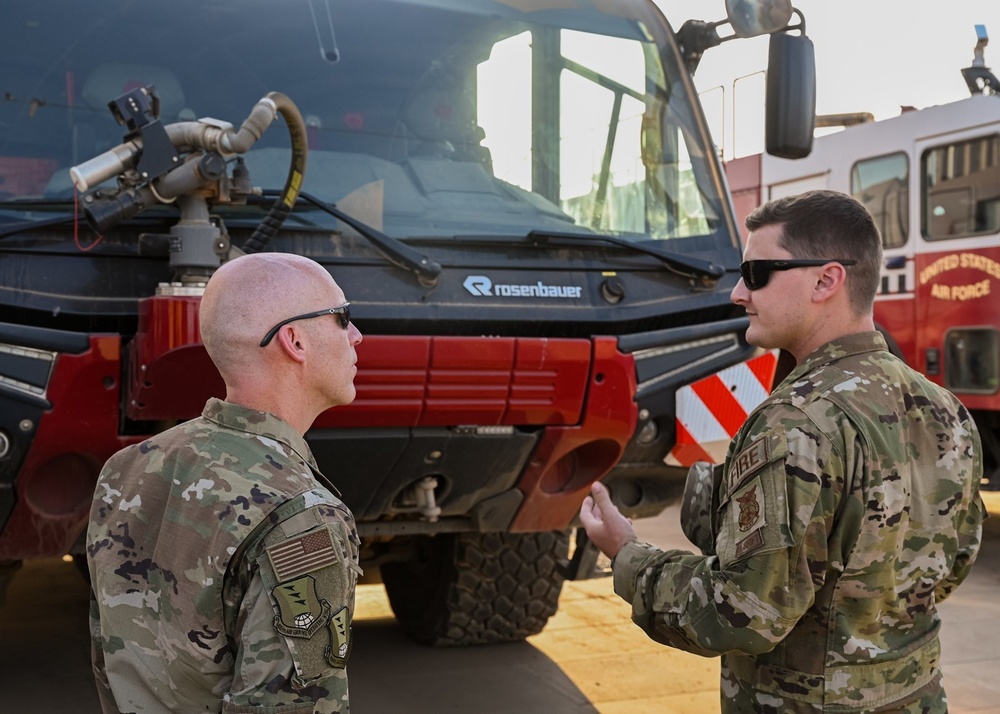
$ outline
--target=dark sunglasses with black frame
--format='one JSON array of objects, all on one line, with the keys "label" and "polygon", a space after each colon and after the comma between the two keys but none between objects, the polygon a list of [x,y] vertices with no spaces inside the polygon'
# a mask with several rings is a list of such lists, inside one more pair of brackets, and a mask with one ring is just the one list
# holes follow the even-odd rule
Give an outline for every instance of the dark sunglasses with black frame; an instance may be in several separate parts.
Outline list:
[{"label": "dark sunglasses with black frame", "polygon": [[753,291],[764,287],[768,282],[772,271],[788,270],[803,267],[818,267],[833,262],[848,266],[856,264],[857,260],[825,259],[788,259],[784,260],[753,260],[741,262],[740,273],[744,283],[748,290]]},{"label": "dark sunglasses with black frame", "polygon": [[271,328],[264,337],[260,343],[260,347],[266,347],[269,342],[273,339],[281,327],[295,321],[313,318],[332,314],[338,316],[340,324],[344,330],[348,329],[350,322],[350,303],[348,302],[341,306],[299,315],[283,320]]}]

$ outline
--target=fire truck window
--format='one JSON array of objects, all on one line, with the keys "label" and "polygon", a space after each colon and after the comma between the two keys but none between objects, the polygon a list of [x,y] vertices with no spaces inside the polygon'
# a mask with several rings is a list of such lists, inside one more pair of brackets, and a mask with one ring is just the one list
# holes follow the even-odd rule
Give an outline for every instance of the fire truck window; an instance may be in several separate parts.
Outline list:
[{"label": "fire truck window", "polygon": [[956,392],[995,393],[1000,389],[1000,333],[993,329],[962,329],[949,331],[946,336],[946,387]]},{"label": "fire truck window", "polygon": [[494,158],[493,169],[495,176],[528,191],[532,190],[531,161],[532,140],[531,128],[531,32],[525,32],[500,41],[494,45],[489,59],[479,64],[477,84],[491,90],[479,92],[477,112],[480,124],[485,132],[484,146],[490,150]]},{"label": "fire truck window", "polygon": [[995,135],[936,147],[925,152],[922,158],[923,185],[922,200],[923,233],[928,240],[937,240],[974,235],[1000,232],[1000,136]]},{"label": "fire truck window", "polygon": [[[563,208],[580,223],[589,224],[593,229],[645,232],[645,168],[641,159],[642,122],[645,108],[643,97],[646,79],[646,69],[642,46],[635,41],[574,31],[563,31],[561,39],[563,55],[570,63],[560,76],[560,140],[560,190]],[[603,145],[603,150],[593,151]]]},{"label": "fire truck window", "polygon": [[[493,155],[492,170],[495,177],[554,202],[579,228],[663,240],[704,236],[715,230],[719,215],[706,188],[710,183],[706,153],[700,146],[695,116],[681,91],[674,91],[654,45],[634,39],[574,30],[537,27],[495,42],[489,57],[477,67],[477,119],[485,134],[482,143]],[[547,116],[556,120],[545,125],[541,120]]]},{"label": "fire truck window", "polygon": [[863,202],[873,216],[882,235],[883,245],[887,248],[894,248],[902,246],[906,243],[909,230],[908,201],[909,169],[908,157],[901,152],[861,161],[853,166],[851,174],[851,191],[854,197]]}]

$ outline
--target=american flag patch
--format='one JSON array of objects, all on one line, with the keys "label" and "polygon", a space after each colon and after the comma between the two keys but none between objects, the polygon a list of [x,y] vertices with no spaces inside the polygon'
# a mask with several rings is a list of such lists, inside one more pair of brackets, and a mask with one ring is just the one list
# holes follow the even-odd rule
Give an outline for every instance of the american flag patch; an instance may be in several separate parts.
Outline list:
[{"label": "american flag patch", "polygon": [[338,558],[333,541],[327,528],[322,529],[282,542],[266,549],[267,554],[275,572],[278,582],[287,581],[336,563]]}]

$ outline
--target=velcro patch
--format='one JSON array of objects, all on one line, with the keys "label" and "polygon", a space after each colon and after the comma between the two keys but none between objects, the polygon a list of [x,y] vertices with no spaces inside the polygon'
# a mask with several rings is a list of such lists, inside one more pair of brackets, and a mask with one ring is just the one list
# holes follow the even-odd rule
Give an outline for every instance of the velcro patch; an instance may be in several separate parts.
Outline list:
[{"label": "velcro patch", "polygon": [[330,618],[331,607],[327,601],[319,598],[315,579],[310,576],[306,576],[278,585],[272,590],[279,613],[274,619],[273,623],[276,630],[287,636],[303,638],[311,638]]},{"label": "velcro patch", "polygon": [[738,490],[733,497],[733,502],[737,505],[732,510],[734,521],[734,532],[737,536],[736,541],[736,554],[739,558],[764,544],[762,530],[767,525],[763,484],[758,476]]},{"label": "velcro patch", "polygon": [[267,555],[273,567],[278,582],[284,582],[337,563],[339,559],[331,536],[327,528],[322,528],[292,539],[284,541],[266,549]]},{"label": "velcro patch", "polygon": [[350,613],[346,607],[342,607],[330,620],[329,624],[330,636],[330,644],[325,653],[326,659],[331,666],[341,669],[345,668],[352,648],[352,643],[350,620]]},{"label": "velcro patch", "polygon": [[739,541],[736,545],[736,557],[740,558],[763,545],[764,541],[761,528],[758,528],[745,538]]},{"label": "velcro patch", "polygon": [[742,482],[742,480],[766,465],[769,461],[770,453],[767,435],[757,438],[735,456],[730,471],[728,482],[731,487]]}]

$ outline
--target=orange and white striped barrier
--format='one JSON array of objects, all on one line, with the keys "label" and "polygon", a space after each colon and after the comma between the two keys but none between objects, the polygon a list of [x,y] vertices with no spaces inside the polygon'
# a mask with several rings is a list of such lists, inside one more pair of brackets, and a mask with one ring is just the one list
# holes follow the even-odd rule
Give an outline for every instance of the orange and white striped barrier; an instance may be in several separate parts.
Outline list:
[{"label": "orange and white striped barrier", "polygon": [[668,465],[687,467],[697,461],[720,463],[724,461],[728,445],[753,409],[767,397],[773,384],[777,362],[777,351],[772,351],[714,374],[679,390],[676,396],[676,444],[664,460]]}]

